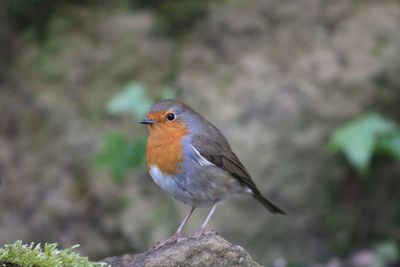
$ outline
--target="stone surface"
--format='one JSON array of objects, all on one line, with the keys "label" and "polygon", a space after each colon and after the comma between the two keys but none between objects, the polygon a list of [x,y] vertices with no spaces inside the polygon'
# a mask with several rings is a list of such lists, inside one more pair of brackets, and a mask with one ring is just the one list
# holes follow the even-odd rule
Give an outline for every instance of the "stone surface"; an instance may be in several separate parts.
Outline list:
[{"label": "stone surface", "polygon": [[140,267],[144,266],[148,267],[175,266],[226,266],[259,267],[260,265],[253,261],[249,254],[241,247],[237,246],[231,244],[221,237],[214,234],[204,235],[197,239],[185,239],[177,243],[164,246],[158,249],[152,249],[146,252],[139,254],[125,255],[117,257],[112,257],[102,260],[114,267]]}]

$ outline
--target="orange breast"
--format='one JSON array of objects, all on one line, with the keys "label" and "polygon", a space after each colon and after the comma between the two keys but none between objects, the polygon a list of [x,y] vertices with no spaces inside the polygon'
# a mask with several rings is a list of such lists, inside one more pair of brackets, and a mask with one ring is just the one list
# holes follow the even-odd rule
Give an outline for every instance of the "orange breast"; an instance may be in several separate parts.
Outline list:
[{"label": "orange breast", "polygon": [[165,174],[172,175],[179,173],[180,169],[180,164],[183,160],[183,153],[182,140],[189,132],[186,126],[181,122],[176,121],[172,123],[157,123],[149,127],[150,130],[147,144],[146,157],[148,167],[154,165]]}]

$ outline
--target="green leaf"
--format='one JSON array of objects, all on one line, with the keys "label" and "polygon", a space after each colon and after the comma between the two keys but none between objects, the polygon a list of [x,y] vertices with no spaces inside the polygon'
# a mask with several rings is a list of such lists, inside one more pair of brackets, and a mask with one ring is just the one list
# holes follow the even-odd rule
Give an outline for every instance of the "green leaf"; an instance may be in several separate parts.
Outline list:
[{"label": "green leaf", "polygon": [[384,138],[378,142],[377,147],[377,151],[383,154],[389,155],[398,160],[400,160],[400,132],[397,133],[386,138]]},{"label": "green leaf", "polygon": [[145,151],[146,141],[144,137],[139,138],[130,144],[125,137],[120,134],[116,133],[115,134],[111,134],[105,137],[103,141],[103,148],[101,152],[94,158],[94,162],[95,166],[100,167],[105,167],[110,169],[113,179],[116,183],[120,183],[124,181],[127,172],[140,166],[144,163],[144,159]]},{"label": "green leaf", "polygon": [[122,114],[127,113],[133,115],[137,119],[142,119],[146,114],[152,103],[146,92],[145,87],[141,84],[136,82],[132,82],[126,86],[123,90],[111,99],[107,104],[107,111],[112,114]]},{"label": "green leaf", "polygon": [[381,137],[390,135],[396,132],[397,127],[394,123],[375,113],[369,113],[350,122],[338,128],[332,135],[329,146],[333,152],[342,151],[347,159],[353,167],[357,170],[359,174],[363,176],[367,174],[370,167],[371,159],[378,141]]},{"label": "green leaf", "polygon": [[375,259],[372,265],[374,267],[383,267],[388,266],[393,262],[399,257],[399,252],[395,242],[387,241],[389,242],[382,243],[377,245],[374,250],[376,254]]},{"label": "green leaf", "polygon": [[165,86],[161,88],[159,95],[159,99],[175,99],[176,97],[176,90],[174,90],[174,88],[169,86]]}]

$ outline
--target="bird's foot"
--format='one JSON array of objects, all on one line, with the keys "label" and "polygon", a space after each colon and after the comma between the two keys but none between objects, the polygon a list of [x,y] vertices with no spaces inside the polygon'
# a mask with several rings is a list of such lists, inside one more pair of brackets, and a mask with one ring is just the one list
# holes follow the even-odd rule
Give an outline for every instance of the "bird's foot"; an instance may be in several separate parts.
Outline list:
[{"label": "bird's foot", "polygon": [[184,238],[181,235],[181,233],[175,233],[174,235],[169,238],[165,240],[163,240],[157,243],[153,248],[155,250],[160,248],[166,245],[173,244],[178,242]]},{"label": "bird's foot", "polygon": [[192,239],[197,239],[204,235],[217,235],[219,234],[214,231],[215,230],[210,230],[208,231],[204,229],[200,229],[194,233],[188,237]]}]

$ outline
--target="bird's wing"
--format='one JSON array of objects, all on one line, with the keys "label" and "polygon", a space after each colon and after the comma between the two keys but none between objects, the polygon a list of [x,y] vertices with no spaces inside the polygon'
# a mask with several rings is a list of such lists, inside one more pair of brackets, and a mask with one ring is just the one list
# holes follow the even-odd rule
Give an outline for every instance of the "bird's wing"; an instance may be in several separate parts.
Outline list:
[{"label": "bird's wing", "polygon": [[214,139],[212,140],[204,135],[196,135],[192,137],[192,144],[195,148],[200,154],[202,156],[215,165],[226,171],[233,177],[243,183],[252,190],[253,193],[260,194],[255,184],[252,180],[247,170],[243,165],[238,158],[232,151],[229,145],[224,137],[220,133],[213,135]]},{"label": "bird's wing", "polygon": [[213,138],[211,139],[204,135],[198,135],[192,136],[192,145],[200,155],[213,164],[229,173],[233,177],[248,187],[253,193],[253,197],[266,207],[270,212],[275,213],[285,214],[285,212],[270,201],[264,197],[260,193],[248,172],[238,158],[232,151],[228,143],[222,134],[215,128],[211,128]]}]

